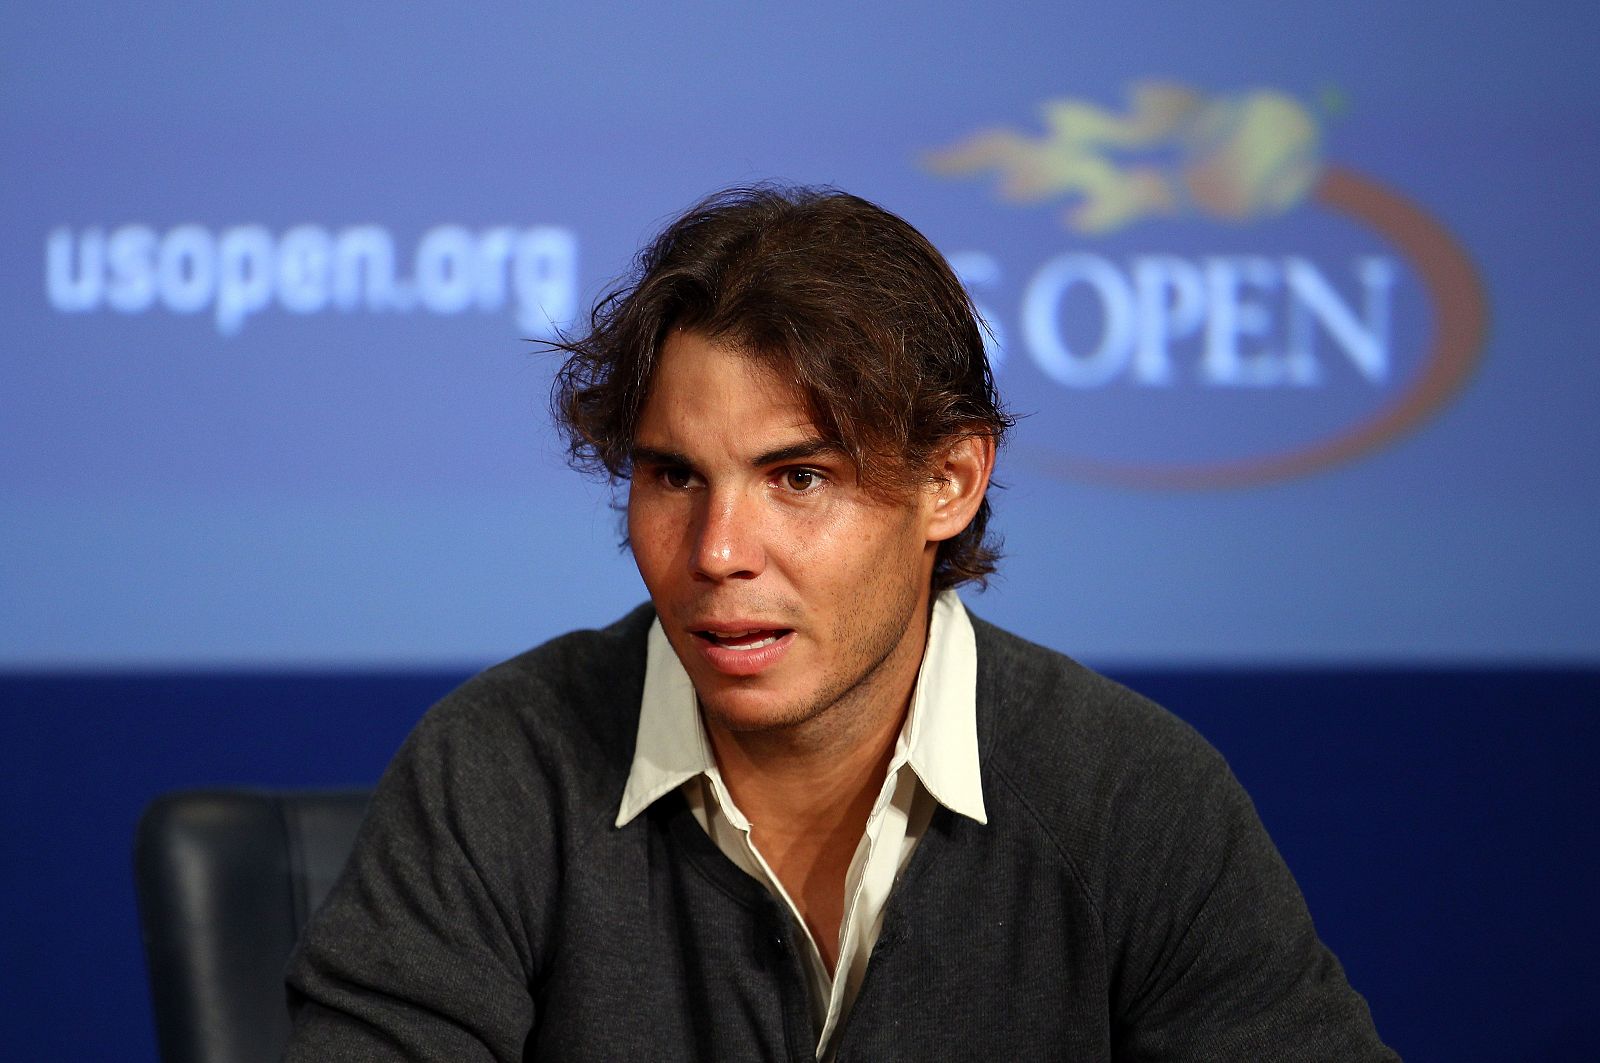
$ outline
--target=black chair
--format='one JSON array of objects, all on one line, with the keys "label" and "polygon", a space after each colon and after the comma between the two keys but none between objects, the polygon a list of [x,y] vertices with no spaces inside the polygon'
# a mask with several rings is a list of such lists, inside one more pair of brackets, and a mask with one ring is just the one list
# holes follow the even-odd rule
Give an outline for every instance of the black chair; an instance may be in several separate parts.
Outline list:
[{"label": "black chair", "polygon": [[209,790],[162,795],[143,812],[135,840],[135,875],[162,1063],[275,1063],[280,1059],[289,1033],[282,973],[301,928],[332,886],[350,851],[370,794],[365,791],[289,791]]}]

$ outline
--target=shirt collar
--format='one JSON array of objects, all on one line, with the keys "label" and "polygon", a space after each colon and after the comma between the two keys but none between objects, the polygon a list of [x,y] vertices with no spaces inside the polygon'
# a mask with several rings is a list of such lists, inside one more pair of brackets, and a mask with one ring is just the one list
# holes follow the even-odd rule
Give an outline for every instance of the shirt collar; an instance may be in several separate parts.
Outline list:
[{"label": "shirt collar", "polygon": [[975,634],[967,612],[953,589],[939,593],[933,605],[928,640],[905,730],[910,765],[932,796],[942,805],[981,824],[987,823],[981,780],[976,715],[977,657]]},{"label": "shirt collar", "polygon": [[[947,589],[934,600],[927,644],[899,749],[925,788],[941,804],[982,824],[987,822],[980,775],[976,719],[976,640],[970,620],[956,592]],[[648,633],[646,669],[634,756],[615,822],[622,828],[660,798],[700,774],[716,777],[715,759],[706,736],[691,682],[657,619]],[[903,763],[898,750],[890,771]]]},{"label": "shirt collar", "polygon": [[616,826],[623,827],[651,804],[689,779],[715,769],[715,762],[704,730],[690,678],[677,657],[657,617],[647,635],[646,666],[634,756],[616,820]]}]

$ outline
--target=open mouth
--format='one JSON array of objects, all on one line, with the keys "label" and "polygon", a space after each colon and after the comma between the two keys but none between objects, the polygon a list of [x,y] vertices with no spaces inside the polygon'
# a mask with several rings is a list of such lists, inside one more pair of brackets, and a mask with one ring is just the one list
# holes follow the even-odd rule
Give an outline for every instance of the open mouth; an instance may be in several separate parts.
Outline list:
[{"label": "open mouth", "polygon": [[697,638],[720,648],[737,651],[753,651],[774,644],[793,629],[753,629],[735,632],[700,630],[693,633]]}]

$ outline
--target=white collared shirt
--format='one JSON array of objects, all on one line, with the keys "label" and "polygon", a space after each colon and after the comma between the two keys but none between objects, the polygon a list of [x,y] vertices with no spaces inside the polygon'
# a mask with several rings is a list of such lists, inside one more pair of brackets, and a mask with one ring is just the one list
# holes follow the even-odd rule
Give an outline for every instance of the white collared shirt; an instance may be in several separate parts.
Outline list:
[{"label": "white collared shirt", "polygon": [[981,824],[987,822],[980,777],[976,724],[976,643],[969,617],[955,592],[947,590],[934,599],[927,644],[906,720],[846,878],[836,973],[830,976],[816,943],[793,901],[754,844],[751,824],[735,804],[718,769],[691,682],[657,620],[649,632],[644,686],[635,753],[615,823],[621,828],[671,790],[681,788],[697,820],[726,856],[784,903],[806,943],[804,954],[815,1024],[820,1029],[817,1058],[828,1056],[832,1040],[860,987],[891,890],[927,825],[936,802]]}]

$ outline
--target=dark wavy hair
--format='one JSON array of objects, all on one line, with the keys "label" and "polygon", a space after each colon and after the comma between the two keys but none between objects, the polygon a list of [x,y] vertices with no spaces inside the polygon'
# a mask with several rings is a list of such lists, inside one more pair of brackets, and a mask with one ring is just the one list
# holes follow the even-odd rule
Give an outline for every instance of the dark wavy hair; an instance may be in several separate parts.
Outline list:
[{"label": "dark wavy hair", "polygon": [[[806,395],[817,430],[851,459],[865,488],[895,498],[928,481],[940,450],[959,437],[980,435],[1000,443],[1014,421],[1000,406],[984,350],[982,326],[962,285],[940,253],[907,221],[865,200],[835,190],[766,186],[716,192],[668,225],[638,257],[630,274],[596,303],[587,335],[563,337],[551,344],[568,355],[554,383],[552,405],[575,467],[621,481],[629,479],[635,429],[648,397],[660,349],[671,328],[689,329],[761,360]],[[933,575],[935,591],[974,580],[984,584],[1000,554],[986,536],[991,507],[985,498],[967,529],[938,547]]]}]

